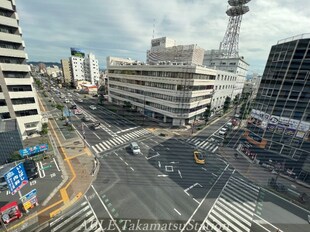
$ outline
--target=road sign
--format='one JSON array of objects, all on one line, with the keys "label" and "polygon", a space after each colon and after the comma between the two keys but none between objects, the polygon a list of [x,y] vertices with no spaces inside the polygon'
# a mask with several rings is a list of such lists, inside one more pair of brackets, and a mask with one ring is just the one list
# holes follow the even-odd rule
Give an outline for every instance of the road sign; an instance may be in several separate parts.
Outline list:
[{"label": "road sign", "polygon": [[38,203],[37,198],[37,191],[38,190],[34,189],[28,193],[20,198],[20,199],[22,202],[25,210],[27,210],[34,207]]},{"label": "road sign", "polygon": [[48,144],[40,144],[32,147],[28,147],[24,149],[19,150],[19,152],[22,157],[31,155],[36,154],[40,152],[48,150]]},{"label": "road sign", "polygon": [[14,167],[4,175],[6,181],[8,185],[10,191],[13,196],[17,191],[18,191],[25,185],[28,183],[28,178],[24,168],[23,163],[19,163],[18,165]]}]

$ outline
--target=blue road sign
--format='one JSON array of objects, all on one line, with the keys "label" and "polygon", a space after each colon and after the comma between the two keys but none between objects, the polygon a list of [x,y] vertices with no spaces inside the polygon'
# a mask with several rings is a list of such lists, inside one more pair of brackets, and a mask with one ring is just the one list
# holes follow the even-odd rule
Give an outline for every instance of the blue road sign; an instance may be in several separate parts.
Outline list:
[{"label": "blue road sign", "polygon": [[23,163],[19,163],[18,165],[14,167],[4,175],[6,181],[8,185],[10,191],[13,196],[17,191],[18,191],[25,185],[28,183],[28,178],[24,168]]},{"label": "blue road sign", "polygon": [[40,144],[32,147],[28,147],[24,149],[19,150],[19,152],[22,157],[31,155],[36,154],[40,152],[48,150],[48,144]]}]

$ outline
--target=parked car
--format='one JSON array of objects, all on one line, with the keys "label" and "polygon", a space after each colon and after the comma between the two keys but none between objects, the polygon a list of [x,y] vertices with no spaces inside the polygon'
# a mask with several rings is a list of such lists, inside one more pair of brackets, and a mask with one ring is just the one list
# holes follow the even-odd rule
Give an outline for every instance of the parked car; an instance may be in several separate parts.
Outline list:
[{"label": "parked car", "polygon": [[34,160],[25,160],[23,164],[27,175],[29,180],[34,179],[38,177],[38,170],[36,164]]},{"label": "parked car", "polygon": [[76,100],[79,102],[83,102],[83,100],[81,99]]}]

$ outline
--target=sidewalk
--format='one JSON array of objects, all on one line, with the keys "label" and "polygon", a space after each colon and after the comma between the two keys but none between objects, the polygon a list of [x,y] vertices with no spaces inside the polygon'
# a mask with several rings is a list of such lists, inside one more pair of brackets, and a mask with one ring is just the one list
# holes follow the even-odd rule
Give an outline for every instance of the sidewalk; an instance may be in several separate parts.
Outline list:
[{"label": "sidewalk", "polygon": [[[66,139],[57,128],[56,122],[51,118],[48,123],[49,127],[49,137],[55,153],[55,157],[59,163],[59,167],[62,172],[63,181],[61,183],[43,202],[39,202],[40,206],[36,207],[36,211],[32,211],[29,215],[25,215],[20,222],[7,229],[10,231],[33,231],[38,226],[37,222],[41,225],[57,215],[59,215],[69,207],[75,203],[85,194],[96,175],[94,171],[99,169],[95,165],[95,159],[88,147],[84,148],[84,144],[82,140],[79,136],[70,139]],[[45,108],[42,104],[41,99],[39,100],[41,111],[44,112]]]}]

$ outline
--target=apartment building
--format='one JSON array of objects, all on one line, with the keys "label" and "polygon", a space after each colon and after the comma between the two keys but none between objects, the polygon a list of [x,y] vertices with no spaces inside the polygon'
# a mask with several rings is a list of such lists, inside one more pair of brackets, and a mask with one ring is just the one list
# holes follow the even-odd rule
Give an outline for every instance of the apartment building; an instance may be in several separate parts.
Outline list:
[{"label": "apartment building", "polygon": [[191,64],[202,65],[204,54],[204,49],[201,48],[194,44],[188,45],[176,45],[176,41],[172,39],[166,37],[151,39],[151,49],[147,51],[147,64],[155,64],[159,62],[164,61],[174,63],[184,63]]},{"label": "apartment building", "polygon": [[79,49],[75,48],[71,48],[71,55],[69,64],[71,67],[71,83],[75,86],[78,81],[87,81],[94,85],[95,84],[97,85],[99,81],[100,74],[99,73],[99,63],[94,54],[91,53],[85,56],[85,53],[83,52]]},{"label": "apartment building", "polygon": [[126,102],[130,102],[135,109],[148,116],[176,126],[182,126],[193,123],[197,119],[201,118],[207,107],[211,102],[216,74],[215,70],[209,69],[196,65],[184,65],[183,63],[169,64],[148,65],[127,59],[108,57],[107,62],[108,89],[109,101],[122,105]]},{"label": "apartment building", "polygon": [[272,46],[265,68],[255,102],[252,106],[252,112],[248,124],[248,128],[250,132],[246,137],[246,141],[251,147],[253,153],[256,153],[256,159],[262,162],[267,162],[271,160],[282,165],[283,170],[295,173],[297,178],[310,183],[310,34],[305,34],[281,40]]},{"label": "apartment building", "polygon": [[30,67],[26,64],[27,56],[24,50],[25,46],[22,36],[21,28],[19,26],[19,20],[16,8],[15,1],[11,0],[6,1],[2,0],[0,3],[0,116],[1,120],[12,119],[16,119],[20,135],[24,139],[30,136],[35,136],[41,129],[41,117],[36,92],[33,86],[33,80],[30,74]]}]

